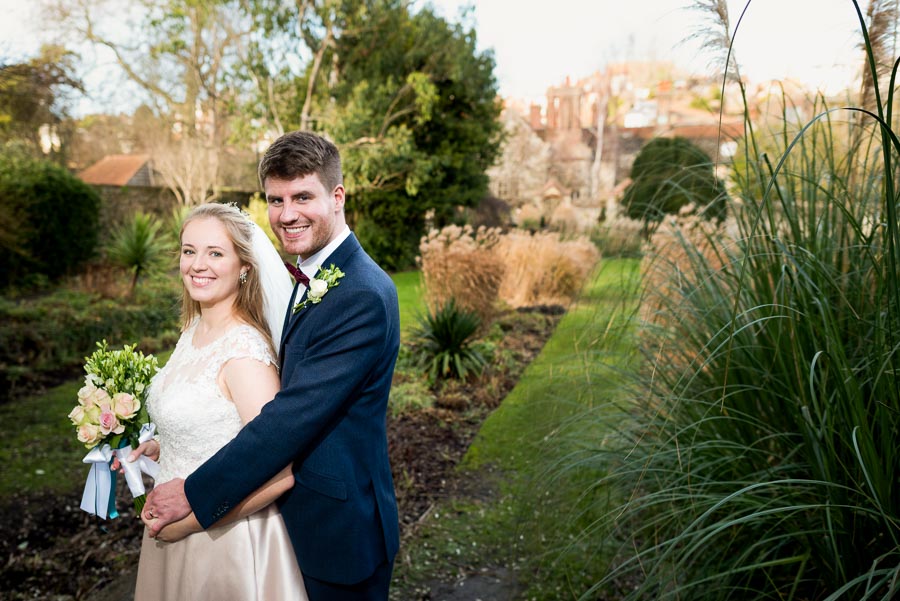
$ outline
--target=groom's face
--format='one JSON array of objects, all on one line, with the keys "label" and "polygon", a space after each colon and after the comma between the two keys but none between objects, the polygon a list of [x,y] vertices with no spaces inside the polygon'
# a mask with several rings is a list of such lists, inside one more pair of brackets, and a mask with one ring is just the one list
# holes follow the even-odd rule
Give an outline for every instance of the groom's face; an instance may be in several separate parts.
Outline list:
[{"label": "groom's face", "polygon": [[286,252],[297,255],[304,259],[319,251],[331,241],[343,228],[345,221],[343,212],[344,198],[344,188],[340,184],[332,190],[327,190],[317,174],[313,173],[305,176],[287,180],[269,177],[264,184],[270,224],[273,231],[280,240]]}]

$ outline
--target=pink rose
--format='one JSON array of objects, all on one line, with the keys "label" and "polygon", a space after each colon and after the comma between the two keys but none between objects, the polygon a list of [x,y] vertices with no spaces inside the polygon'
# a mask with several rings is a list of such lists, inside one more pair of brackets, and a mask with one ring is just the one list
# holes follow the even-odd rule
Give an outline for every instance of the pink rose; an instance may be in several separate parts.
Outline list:
[{"label": "pink rose", "polygon": [[111,433],[118,434],[124,432],[124,425],[120,424],[115,414],[108,404],[104,406],[101,406],[101,410],[99,422],[99,427],[101,432],[104,436]]},{"label": "pink rose", "polygon": [[78,440],[85,444],[86,448],[92,448],[98,443],[101,437],[100,429],[98,426],[91,424],[83,424],[78,429],[77,436]]},{"label": "pink rose", "polygon": [[112,398],[112,403],[116,415],[119,419],[126,420],[131,419],[141,407],[141,402],[128,393],[116,393]]}]

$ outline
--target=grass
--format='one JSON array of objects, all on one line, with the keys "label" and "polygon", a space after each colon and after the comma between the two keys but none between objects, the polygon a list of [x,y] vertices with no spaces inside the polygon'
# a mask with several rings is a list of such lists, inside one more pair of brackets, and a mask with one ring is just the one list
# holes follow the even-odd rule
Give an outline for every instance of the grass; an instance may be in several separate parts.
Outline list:
[{"label": "grass", "polygon": [[[88,469],[81,461],[87,451],[76,439],[74,429],[67,417],[76,402],[76,395],[83,383],[82,377],[55,387],[40,395],[0,405],[0,437],[5,442],[0,447],[0,500],[15,493],[32,492],[47,492],[70,494],[82,486]],[[404,330],[415,324],[414,314],[424,306],[419,299],[419,285],[420,277],[418,272],[404,272],[393,275],[400,296],[401,326]],[[171,352],[157,353],[161,366]]]},{"label": "grass", "polygon": [[401,331],[404,338],[417,323],[417,316],[425,311],[425,306],[422,296],[422,279],[420,271],[406,271],[392,274],[391,276],[397,288],[399,301]]},{"label": "grass", "polygon": [[[572,597],[572,591],[587,588],[603,565],[587,554],[577,535],[591,515],[572,519],[570,509],[583,504],[584,476],[576,473],[558,474],[553,467],[576,450],[563,434],[587,412],[605,412],[621,394],[623,379],[635,358],[631,320],[637,304],[638,262],[632,259],[604,260],[572,307],[557,326],[557,330],[498,409],[487,419],[460,466],[462,478],[489,483],[495,490],[477,490],[469,497],[447,501],[432,510],[411,540],[404,541],[396,566],[393,598],[404,599],[424,591],[432,580],[452,581],[461,572],[473,572],[496,565],[515,570],[525,599],[555,599]],[[602,428],[593,434],[602,439]]]}]

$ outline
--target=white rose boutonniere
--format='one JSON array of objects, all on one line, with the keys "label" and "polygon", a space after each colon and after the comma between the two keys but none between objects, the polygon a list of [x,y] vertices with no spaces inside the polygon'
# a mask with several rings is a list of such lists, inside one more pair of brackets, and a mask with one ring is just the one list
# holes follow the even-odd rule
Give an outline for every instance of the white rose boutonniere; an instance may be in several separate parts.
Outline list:
[{"label": "white rose boutonniere", "polygon": [[330,289],[339,285],[339,281],[345,274],[337,267],[333,263],[329,268],[323,269],[320,265],[315,278],[310,280],[306,296],[304,300],[295,304],[291,312],[295,314],[304,308],[309,304],[316,304],[320,303],[325,295]]}]

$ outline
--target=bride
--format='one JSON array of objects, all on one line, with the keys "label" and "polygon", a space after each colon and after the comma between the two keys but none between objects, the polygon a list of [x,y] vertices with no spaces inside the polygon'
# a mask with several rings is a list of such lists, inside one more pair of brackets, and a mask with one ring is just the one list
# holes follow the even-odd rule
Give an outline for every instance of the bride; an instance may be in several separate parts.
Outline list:
[{"label": "bride", "polygon": [[[292,284],[279,255],[261,229],[234,207],[218,204],[203,204],[189,213],[181,230],[180,269],[183,285],[182,334],[170,359],[152,380],[148,396],[148,412],[160,431],[159,440],[141,444],[128,460],[132,460],[142,453],[161,463],[156,485],[174,478],[184,478],[225,444],[272,399],[279,388],[276,353]],[[134,600],[307,600],[304,585],[283,520],[273,501],[294,485],[290,465],[205,532],[192,515],[163,529],[156,539],[143,538]]]}]

